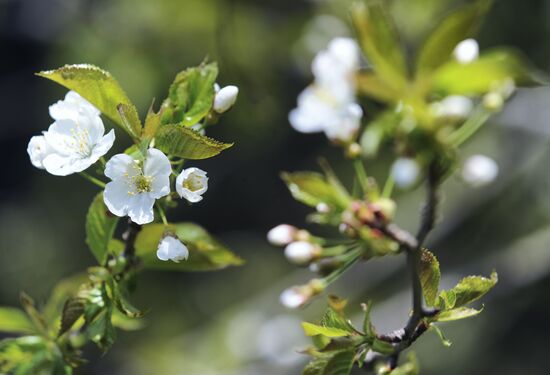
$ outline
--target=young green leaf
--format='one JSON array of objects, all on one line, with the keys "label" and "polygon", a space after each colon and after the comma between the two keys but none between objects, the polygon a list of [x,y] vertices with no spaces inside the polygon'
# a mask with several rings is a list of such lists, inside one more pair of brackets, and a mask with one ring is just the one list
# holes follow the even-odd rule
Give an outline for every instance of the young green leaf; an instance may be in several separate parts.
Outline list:
[{"label": "young green leaf", "polygon": [[61,319],[61,324],[59,332],[59,336],[68,331],[81,316],[83,316],[85,308],[85,300],[77,297],[67,299],[64,305],[62,314]]},{"label": "young green leaf", "polygon": [[345,329],[331,327],[327,327],[306,322],[302,322],[302,326],[306,335],[309,336],[323,335],[323,336],[332,338],[337,337],[344,337],[350,335],[349,331]]},{"label": "young green leaf", "polygon": [[419,270],[423,294],[427,305],[434,307],[437,301],[440,278],[441,274],[440,275],[439,263],[435,256],[431,252],[426,249],[422,249]]},{"label": "young green leaf", "polygon": [[393,353],[394,349],[391,343],[381,340],[375,337],[372,344],[372,350],[379,353],[388,355]]},{"label": "young green leaf", "polygon": [[369,2],[357,2],[352,9],[352,20],[358,36],[359,42],[368,60],[374,67],[375,72],[386,85],[397,92],[404,88],[406,84],[408,74],[405,60],[401,44],[392,19],[381,1],[371,1]]},{"label": "young green leaf", "polygon": [[325,312],[324,316],[321,320],[321,324],[323,327],[336,328],[344,330],[349,333],[353,333],[354,329],[346,318],[331,308],[328,308]]},{"label": "young green leaf", "polygon": [[364,311],[363,327],[363,331],[367,337],[371,338],[375,336],[376,334],[375,330],[371,321],[370,313],[371,313],[372,308],[373,304],[372,301],[368,301],[366,304],[362,304],[362,307]]},{"label": "young green leaf", "polygon": [[218,68],[216,63],[210,63],[184,70],[177,75],[169,90],[169,98],[162,104],[165,109],[163,116],[162,124],[175,123],[185,126],[191,126],[200,122],[210,111],[212,107],[215,93],[214,86],[218,73]]},{"label": "young green leaf", "polygon": [[448,94],[466,95],[483,94],[490,91],[494,85],[502,82],[506,80],[513,80],[516,85],[526,85],[544,82],[543,79],[539,74],[534,72],[526,58],[516,51],[508,49],[495,49],[485,53],[476,60],[468,64],[464,64],[454,61],[449,62],[442,66],[434,73],[433,82],[433,90]]},{"label": "young green leaf", "polygon": [[36,329],[40,333],[45,336],[47,335],[47,326],[43,317],[36,307],[34,300],[30,296],[23,292],[20,292],[20,302],[30,319],[30,320],[34,325]]},{"label": "young green leaf", "polygon": [[[212,236],[204,229],[196,224],[187,222],[170,225],[167,227],[161,224],[149,224],[144,226],[138,235],[136,241],[136,253],[140,258],[146,268],[152,269],[182,271],[203,271],[216,270],[231,266],[235,266],[243,264],[243,260],[234,254],[225,246]],[[178,263],[170,261],[162,261],[157,258],[156,254],[159,242],[166,231],[175,233],[181,241],[186,245],[189,251],[189,256],[187,260],[183,260]]]},{"label": "young green leaf", "polygon": [[119,114],[118,107],[121,103],[125,106],[124,111],[126,115],[134,120],[139,117],[137,114],[137,110],[121,87],[112,75],[106,71],[92,65],[81,64],[79,65],[67,65],[55,70],[45,71],[37,73],[37,75],[51,80],[58,83],[63,86],[78,93],[101,111],[101,112],[127,132],[134,139],[138,139],[141,132],[141,125],[137,122],[133,121],[129,123],[125,123]]},{"label": "young green leaf", "polygon": [[28,334],[35,333],[36,330],[32,323],[29,319],[27,315],[21,310],[17,308],[5,307],[0,307],[0,332],[9,333],[24,334]]},{"label": "young green leaf", "polygon": [[479,310],[471,308],[465,307],[459,307],[454,309],[443,311],[436,316],[436,321],[441,322],[451,321],[463,319],[475,316],[481,313],[482,309]]},{"label": "young green leaf", "polygon": [[357,75],[356,80],[358,92],[375,100],[386,103],[397,103],[401,98],[402,94],[398,91],[395,90],[384,81],[379,76],[372,72],[361,72]]},{"label": "young green leaf", "polygon": [[479,276],[469,276],[462,279],[455,287],[443,294],[444,295],[443,299],[447,299],[450,291],[454,295],[454,303],[451,305],[446,305],[446,309],[463,306],[472,302],[480,298],[493,288],[498,280],[497,272],[492,272],[491,277],[487,278]]},{"label": "young green leaf", "polygon": [[349,203],[348,199],[344,198],[340,192],[332,185],[327,181],[326,177],[318,173],[310,172],[282,172],[281,177],[286,183],[293,197],[297,200],[307,205],[314,207],[321,203],[331,205],[341,209],[345,209]]},{"label": "young green leaf", "polygon": [[348,350],[344,351],[338,352],[329,359],[322,373],[324,375],[347,375],[351,372],[355,356],[355,352],[352,350]]},{"label": "young green leaf", "polygon": [[454,49],[458,43],[473,36],[476,32],[485,14],[490,7],[492,0],[477,0],[476,2],[464,6],[452,12],[438,24],[434,30],[429,35],[421,49],[418,56],[416,66],[417,74],[421,75],[432,71],[442,65],[449,60]]},{"label": "young green leaf", "polygon": [[176,125],[162,125],[156,134],[155,141],[156,147],[168,155],[172,155],[187,159],[206,159],[217,155],[224,150],[232,146],[234,143],[223,143],[202,135],[199,133],[189,128]]},{"label": "young green leaf", "polygon": [[94,320],[90,322],[86,329],[86,332],[90,340],[96,343],[101,350],[105,351],[109,349],[113,344],[115,340],[116,336],[116,332],[111,322],[111,308],[103,308],[97,315]]},{"label": "young green leaf", "polygon": [[110,241],[111,241],[119,219],[109,213],[107,208],[104,203],[103,198],[103,193],[99,193],[93,200],[86,217],[86,223],[85,227],[86,231],[86,242],[97,260],[99,264],[104,264],[107,258]]},{"label": "young green leaf", "polygon": [[117,308],[121,312],[125,315],[130,318],[137,318],[143,316],[144,314],[141,310],[137,309],[129,300],[129,294],[125,287],[121,283],[113,282],[114,301]]}]

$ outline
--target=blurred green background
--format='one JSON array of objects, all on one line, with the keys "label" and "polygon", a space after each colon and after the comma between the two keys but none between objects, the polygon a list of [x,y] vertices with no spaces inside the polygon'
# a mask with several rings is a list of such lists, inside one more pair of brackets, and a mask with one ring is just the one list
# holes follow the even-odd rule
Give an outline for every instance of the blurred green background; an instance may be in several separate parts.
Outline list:
[{"label": "blurred green background", "polygon": [[[23,290],[43,302],[57,281],[95,263],[84,242],[84,216],[95,190],[77,176],[58,178],[31,167],[26,151],[27,140],[50,125],[47,107],[66,94],[60,87],[32,75],[36,72],[70,63],[92,63],[113,72],[144,115],[153,96],[160,102],[175,73],[208,57],[220,63],[220,84],[237,84],[240,89],[238,104],[208,134],[223,141],[236,142],[236,146],[214,159],[192,163],[208,171],[211,186],[202,203],[170,213],[170,220],[194,220],[211,230],[248,262],[244,266],[213,273],[146,273],[141,275],[134,304],[149,310],[145,329],[135,332],[120,332],[115,348],[103,356],[93,348],[88,349],[89,364],[79,369],[76,374],[197,374],[297,374],[308,358],[296,352],[308,343],[301,332],[300,319],[316,320],[326,304],[322,297],[303,311],[288,311],[278,304],[278,295],[286,286],[307,281],[312,275],[287,264],[280,249],[271,248],[264,239],[267,229],[284,221],[301,227],[308,210],[292,200],[277,175],[282,170],[316,169],[316,157],[326,155],[344,181],[351,181],[351,169],[337,149],[329,147],[323,135],[302,135],[291,130],[286,115],[310,79],[309,66],[312,56],[334,36],[351,35],[347,14],[349,1],[327,0],[0,0],[0,114],[0,158],[4,161],[0,197],[0,305],[18,305],[18,293]],[[550,89],[520,89],[503,112],[492,119],[464,150],[463,156],[481,152],[498,160],[501,174],[489,188],[471,189],[454,176],[445,185],[440,225],[428,242],[441,261],[444,288],[468,273],[487,274],[496,267],[501,281],[486,299],[486,310],[476,319],[451,323],[445,331],[454,344],[450,349],[442,347],[435,336],[424,334],[416,346],[423,374],[545,374],[550,324],[550,193],[549,148]],[[540,70],[550,70],[550,0],[497,0],[478,38],[482,49],[497,45],[511,45],[523,51]],[[374,321],[381,330],[398,329],[406,319],[409,307],[408,285],[402,256],[357,266],[329,291],[351,298],[351,307],[359,314],[359,302],[375,299]],[[388,2],[411,52],[438,18],[461,1],[447,0],[394,0]],[[414,231],[422,200],[422,191],[398,193],[398,223]],[[381,177],[391,162],[389,152],[366,167]]]}]

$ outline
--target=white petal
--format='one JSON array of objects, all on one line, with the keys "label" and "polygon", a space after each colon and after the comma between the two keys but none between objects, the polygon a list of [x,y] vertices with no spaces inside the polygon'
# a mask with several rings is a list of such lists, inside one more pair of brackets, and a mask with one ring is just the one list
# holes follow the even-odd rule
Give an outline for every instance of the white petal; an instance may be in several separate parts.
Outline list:
[{"label": "white petal", "polygon": [[83,159],[77,158],[72,155],[63,155],[56,153],[50,153],[44,158],[43,163],[44,168],[48,172],[54,175],[59,176],[66,176],[75,173],[80,172],[88,168],[93,163],[88,159]]},{"label": "white petal", "polygon": [[297,229],[296,227],[286,224],[281,224],[271,229],[267,234],[267,239],[272,245],[279,246],[283,246],[287,245],[292,242],[296,239]]},{"label": "white petal", "polygon": [[27,152],[30,158],[31,162],[35,167],[40,169],[44,169],[43,163],[43,159],[47,156],[48,152],[50,151],[48,145],[44,136],[33,136],[30,140],[27,148]]},{"label": "white petal", "polygon": [[[205,171],[195,167],[191,167],[183,170],[176,179],[176,190],[181,198],[185,199],[192,203],[200,202],[203,198],[202,195],[207,191],[208,187],[208,178]],[[191,179],[195,189],[191,190],[183,186]]]},{"label": "white petal", "polygon": [[189,254],[188,248],[178,239],[171,236],[166,236],[160,241],[157,252],[157,256],[159,259],[164,261],[171,260],[175,262],[179,262],[180,260],[187,259]]},{"label": "white petal", "polygon": [[156,200],[147,194],[138,194],[133,196],[132,195],[128,208],[128,215],[133,222],[140,225],[146,224],[152,222],[154,218],[153,206]]},{"label": "white petal", "polygon": [[47,142],[58,154],[71,155],[75,153],[77,145],[73,135],[77,130],[77,125],[76,121],[69,119],[63,119],[53,122],[44,134]]},{"label": "white petal", "polygon": [[64,100],[61,100],[49,107],[50,116],[55,120],[67,119],[71,119],[75,120],[79,114],[85,114],[91,116],[100,116],[100,111],[90,103],[74,91],[69,91],[66,95]]},{"label": "white petal", "polygon": [[394,163],[391,169],[391,173],[396,185],[401,188],[407,188],[412,186],[417,180],[420,173],[420,168],[418,164],[414,159],[408,158],[398,158]]},{"label": "white petal", "polygon": [[92,156],[97,159],[95,159],[94,162],[98,160],[100,157],[105,155],[111,148],[115,140],[115,136],[114,129],[111,130],[111,131],[101,138],[97,144],[94,147],[92,151]]},{"label": "white petal", "polygon": [[169,160],[163,152],[159,150],[154,148],[150,148],[147,152],[147,156],[145,159],[143,170],[145,176],[169,176],[171,173],[171,166]]},{"label": "white petal", "polygon": [[140,170],[137,167],[135,162],[133,158],[128,155],[124,154],[117,154],[112,157],[106,164],[104,175],[114,181],[120,180],[122,181],[126,181],[128,174],[134,175],[139,174]]},{"label": "white petal", "polygon": [[328,50],[332,55],[336,57],[341,64],[347,69],[351,71],[359,68],[359,60],[360,52],[359,47],[357,43],[354,39],[350,38],[343,38],[339,37],[334,39],[330,42],[328,46]]},{"label": "white petal", "polygon": [[105,204],[110,212],[117,216],[121,217],[126,216],[128,212],[128,208],[132,201],[133,195],[128,194],[129,188],[127,184],[122,181],[114,181],[107,183],[103,196]]}]

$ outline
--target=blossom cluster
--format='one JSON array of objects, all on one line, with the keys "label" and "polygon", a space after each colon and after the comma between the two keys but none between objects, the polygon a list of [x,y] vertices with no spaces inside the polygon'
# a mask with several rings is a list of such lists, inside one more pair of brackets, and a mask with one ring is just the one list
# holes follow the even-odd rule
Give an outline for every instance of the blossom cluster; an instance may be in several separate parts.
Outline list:
[{"label": "blossom cluster", "polygon": [[[49,107],[49,113],[54,121],[43,134],[31,138],[27,150],[32,164],[36,167],[57,176],[65,176],[78,173],[90,178],[84,171],[97,163],[104,167],[103,174],[112,181],[106,183],[103,198],[107,209],[114,215],[122,217],[128,216],[135,224],[143,225],[154,221],[154,207],[156,201],[171,194],[171,174],[177,175],[175,182],[175,191],[179,197],[193,203],[200,202],[208,188],[207,172],[195,167],[183,169],[177,174],[173,172],[171,160],[160,150],[152,147],[147,149],[144,157],[124,153],[116,154],[107,161],[103,158],[113,146],[115,139],[114,129],[105,134],[105,128],[98,109],[74,91],[69,91],[63,99]],[[158,259],[178,261],[188,257],[188,249],[175,236],[167,236],[159,243]],[[228,110],[235,102],[238,92],[236,86],[228,86],[221,89],[216,84],[213,111],[222,113]]]},{"label": "blossom cluster", "polygon": [[359,69],[360,61],[360,54],[358,44],[351,38],[336,38],[329,43],[327,49],[320,52],[315,56],[311,68],[315,81],[298,96],[298,107],[291,111],[289,115],[289,120],[293,128],[299,132],[306,133],[324,132],[330,140],[343,143],[349,143],[354,140],[360,127],[360,123],[363,112],[356,99],[355,75]]}]

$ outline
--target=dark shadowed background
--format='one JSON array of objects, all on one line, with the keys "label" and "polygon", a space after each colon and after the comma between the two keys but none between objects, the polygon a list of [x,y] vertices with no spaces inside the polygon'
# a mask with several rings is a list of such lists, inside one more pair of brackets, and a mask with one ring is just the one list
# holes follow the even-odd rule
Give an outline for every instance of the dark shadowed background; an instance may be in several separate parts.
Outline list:
[{"label": "dark shadowed background", "polygon": [[[90,363],[78,370],[77,374],[181,374],[192,375],[297,374],[307,358],[296,352],[307,343],[301,331],[300,319],[317,319],[326,302],[321,298],[303,311],[288,311],[278,304],[278,294],[289,285],[306,281],[311,275],[286,263],[281,251],[266,244],[265,232],[282,221],[301,226],[308,209],[293,201],[278,176],[280,170],[317,169],[316,158],[325,154],[346,183],[351,180],[351,169],[338,150],[328,145],[323,135],[300,135],[291,129],[286,118],[300,91],[310,82],[309,61],[334,36],[351,35],[347,14],[349,1],[247,0],[0,0],[0,158],[3,172],[0,187],[0,305],[17,305],[20,290],[43,302],[56,282],[95,263],[84,242],[84,215],[96,190],[78,176],[55,177],[31,166],[26,151],[28,139],[49,127],[48,106],[66,95],[64,89],[32,74],[68,63],[91,63],[108,70],[117,78],[144,115],[153,97],[161,101],[175,73],[208,57],[220,64],[219,84],[238,84],[240,91],[237,106],[208,132],[212,137],[237,144],[214,159],[190,163],[208,171],[211,186],[202,203],[170,213],[170,220],[195,220],[215,234],[248,262],[244,266],[213,273],[145,273],[140,276],[135,305],[150,309],[144,330],[120,333],[114,348],[103,357],[95,348],[89,348]],[[440,259],[445,286],[453,285],[461,276],[470,273],[488,274],[496,267],[501,281],[485,300],[485,311],[473,320],[450,323],[445,329],[454,346],[445,349],[431,333],[422,337],[416,346],[423,374],[547,374],[550,291],[550,125],[550,89],[520,89],[503,112],[492,119],[464,150],[463,156],[482,152],[498,161],[501,173],[495,183],[482,189],[472,189],[455,177],[446,182],[440,224],[430,239],[430,247]],[[510,45],[523,51],[540,70],[550,70],[550,0],[497,0],[479,36],[480,46]],[[374,321],[383,331],[398,328],[406,319],[409,307],[408,286],[402,257],[357,266],[329,291],[351,298],[351,308],[359,315],[359,302],[375,299]],[[388,2],[412,52],[435,21],[460,0],[395,0]],[[421,191],[398,193],[398,222],[413,231],[421,205]],[[391,161],[389,152],[366,167],[380,176]]]}]

